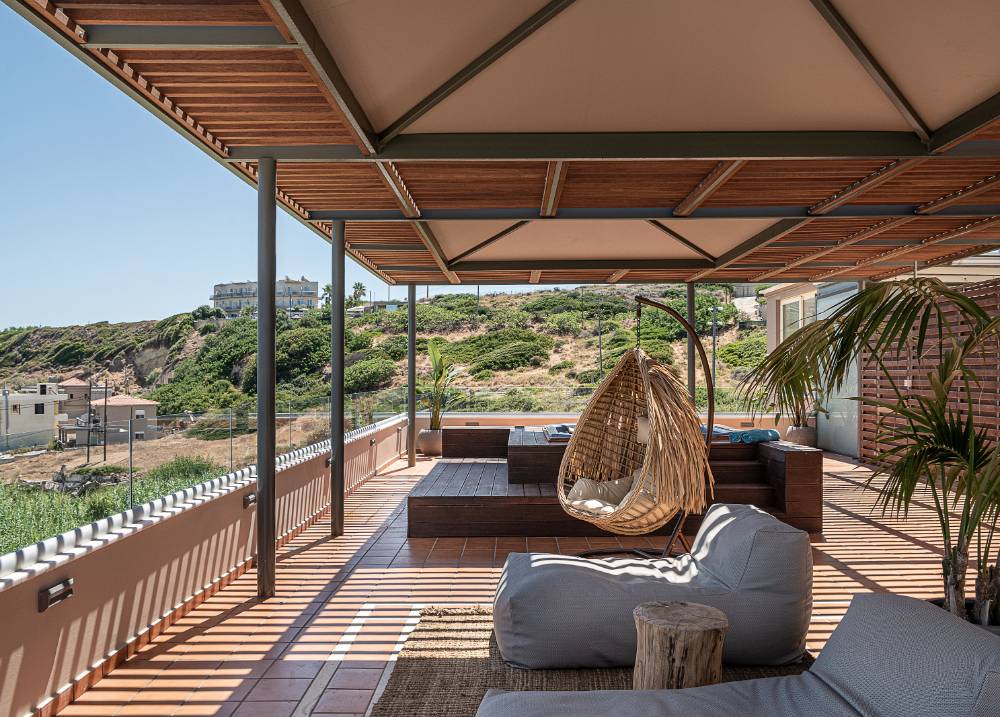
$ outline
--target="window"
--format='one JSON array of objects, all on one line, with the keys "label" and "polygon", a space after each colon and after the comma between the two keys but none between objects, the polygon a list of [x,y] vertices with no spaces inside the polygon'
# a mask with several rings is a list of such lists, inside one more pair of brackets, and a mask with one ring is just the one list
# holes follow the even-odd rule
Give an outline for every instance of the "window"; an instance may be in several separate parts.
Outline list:
[{"label": "window", "polygon": [[34,415],[45,415],[45,403],[35,403],[34,406]]},{"label": "window", "polygon": [[47,393],[47,385],[45,384],[39,384],[39,394],[42,395],[46,395]]},{"label": "window", "polygon": [[800,328],[816,321],[816,297],[814,293],[781,301],[780,307],[781,315],[781,333],[779,340],[783,340]]},{"label": "window", "polygon": [[139,440],[144,440],[144,432],[135,432],[134,435],[134,439]]},{"label": "window", "polygon": [[799,328],[800,313],[799,298],[792,299],[794,300],[782,302],[781,307],[781,339],[783,340],[792,334]]},{"label": "window", "polygon": [[816,321],[816,296],[814,295],[803,298],[802,321],[803,326],[812,323]]},{"label": "window", "polygon": [[135,419],[145,419],[145,411],[143,410],[136,410],[134,416]]},{"label": "window", "polygon": [[18,404],[13,404],[12,409],[13,413],[16,414],[20,415],[21,413],[21,406]]}]

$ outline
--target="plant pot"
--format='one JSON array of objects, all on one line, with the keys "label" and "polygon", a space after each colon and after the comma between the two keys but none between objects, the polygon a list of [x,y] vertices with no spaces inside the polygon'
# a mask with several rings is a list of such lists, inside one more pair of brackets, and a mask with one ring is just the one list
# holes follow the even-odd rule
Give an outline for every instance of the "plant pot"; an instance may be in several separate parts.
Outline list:
[{"label": "plant pot", "polygon": [[427,456],[440,456],[442,453],[442,430],[423,429],[418,432],[416,441],[418,450],[423,454]]},{"label": "plant pot", "polygon": [[[966,599],[966,619],[982,629],[996,635],[1000,636],[1000,624],[982,625],[971,619],[975,606],[975,599]],[[944,598],[934,598],[927,601],[943,609],[944,603]]]},{"label": "plant pot", "polygon": [[816,427],[807,426],[791,426],[786,429],[784,439],[785,441],[809,447],[816,447],[817,439]]}]

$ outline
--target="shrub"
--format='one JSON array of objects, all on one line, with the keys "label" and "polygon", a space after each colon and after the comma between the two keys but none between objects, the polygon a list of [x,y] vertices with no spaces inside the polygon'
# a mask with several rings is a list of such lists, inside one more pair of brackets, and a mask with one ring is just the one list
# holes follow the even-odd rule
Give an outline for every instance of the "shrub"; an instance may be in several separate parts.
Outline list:
[{"label": "shrub", "polygon": [[753,368],[759,365],[767,356],[767,341],[765,331],[753,331],[745,337],[719,348],[719,357],[723,362],[732,367],[747,368]]},{"label": "shrub", "polygon": [[573,361],[569,360],[563,360],[549,367],[548,372],[554,374],[567,369],[572,369],[574,365]]},{"label": "shrub", "polygon": [[598,384],[603,377],[603,372],[597,369],[590,369],[576,372],[576,378],[580,384]]},{"label": "shrub", "polygon": [[501,307],[490,312],[486,321],[485,325],[488,330],[493,331],[503,330],[509,328],[514,328],[525,329],[529,326],[531,319],[531,315],[524,311],[517,310],[506,307]]},{"label": "shrub", "polygon": [[[405,358],[407,354],[407,337],[403,335],[393,335],[382,341],[374,347],[375,351],[394,361],[399,361]],[[426,338],[418,337],[416,341],[416,352],[423,352],[427,351],[428,339]]]},{"label": "shrub", "polygon": [[375,357],[360,361],[345,369],[344,380],[344,393],[353,393],[370,391],[388,385],[395,373],[396,367],[394,362],[389,359],[380,357]]},{"label": "shrub", "polygon": [[542,361],[548,357],[548,351],[537,342],[529,341],[517,341],[496,349],[475,360],[469,370],[474,374],[487,370],[492,371],[510,370],[530,365],[541,365]]},{"label": "shrub", "polygon": [[81,341],[65,341],[56,345],[50,354],[49,359],[52,364],[59,366],[68,366],[81,363],[88,353],[86,344]]},{"label": "shrub", "polygon": [[630,311],[632,307],[631,302],[626,298],[612,294],[602,294],[580,291],[556,291],[532,300],[524,304],[523,310],[539,317],[554,314],[568,312],[580,312],[587,318],[595,318],[599,315],[605,317]]},{"label": "shrub", "polygon": [[443,345],[442,352],[453,361],[460,363],[469,363],[478,362],[488,354],[511,346],[516,343],[531,344],[538,348],[534,354],[547,356],[552,349],[554,342],[550,337],[541,335],[526,329],[511,328],[477,335]]},{"label": "shrub", "polygon": [[278,381],[288,380],[300,375],[319,373],[330,359],[330,334],[322,328],[294,328],[276,335],[276,375]]},{"label": "shrub", "polygon": [[559,335],[572,336],[579,336],[583,330],[583,320],[584,314],[580,311],[571,311],[554,314],[548,317],[543,324],[543,328],[548,331]]}]

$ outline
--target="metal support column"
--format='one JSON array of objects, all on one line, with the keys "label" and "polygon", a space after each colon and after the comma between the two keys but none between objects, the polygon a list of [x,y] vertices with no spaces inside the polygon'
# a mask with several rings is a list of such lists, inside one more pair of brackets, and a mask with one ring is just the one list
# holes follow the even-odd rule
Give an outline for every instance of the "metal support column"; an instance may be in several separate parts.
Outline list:
[{"label": "metal support column", "polygon": [[338,537],[344,534],[344,400],[345,286],[345,221],[336,219],[332,224],[332,260],[331,343],[331,537]]},{"label": "metal support column", "polygon": [[272,158],[260,158],[258,166],[258,265],[257,286],[258,294],[257,317],[257,493],[256,508],[258,597],[263,600],[275,595],[276,534],[275,511],[275,351],[276,215],[276,161]]},{"label": "metal support column", "polygon": [[[689,331],[687,341],[687,376],[689,393],[692,399],[695,400],[696,384],[695,355],[695,344],[694,337]],[[687,283],[687,320],[692,326],[696,328],[695,291],[695,283]]]},{"label": "metal support column", "polygon": [[416,287],[411,282],[408,286],[407,325],[407,413],[408,417],[407,434],[407,446],[408,466],[413,467],[416,463],[416,357]]}]

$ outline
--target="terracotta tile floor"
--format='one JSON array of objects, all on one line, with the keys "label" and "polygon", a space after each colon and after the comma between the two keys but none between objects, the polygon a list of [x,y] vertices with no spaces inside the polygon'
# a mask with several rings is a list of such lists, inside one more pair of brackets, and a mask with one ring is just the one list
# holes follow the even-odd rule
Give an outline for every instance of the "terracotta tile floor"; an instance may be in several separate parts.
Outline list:
[{"label": "terracotta tile floor", "polygon": [[[264,603],[255,602],[255,574],[250,572],[216,594],[60,713],[73,716],[162,715],[286,717],[302,715],[361,715],[366,711],[424,605],[489,603],[506,553],[521,550],[577,552],[592,545],[607,546],[609,539],[539,538],[406,539],[405,495],[433,463],[424,460],[414,469],[398,466],[372,481],[347,500],[346,535],[333,541],[327,537],[328,523],[319,523],[282,549],[278,565],[278,596]],[[936,526],[929,512],[917,505],[906,522],[884,519],[872,509],[874,492],[862,487],[866,470],[828,456],[825,466],[825,537],[814,545],[815,564],[814,607],[808,647],[817,652],[842,615],[854,593],[885,589],[925,597],[938,593],[939,552],[936,547]],[[644,538],[628,544],[651,545]]]}]

